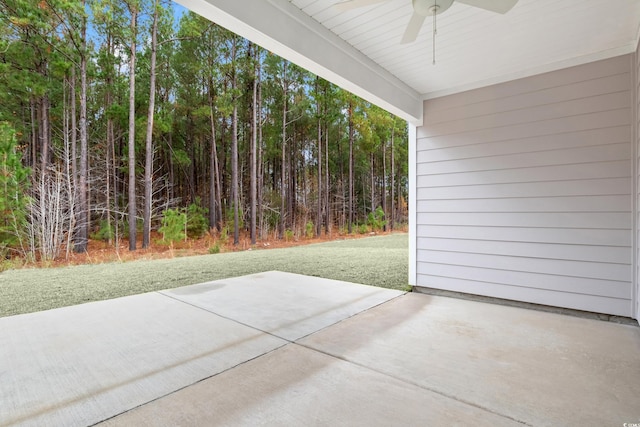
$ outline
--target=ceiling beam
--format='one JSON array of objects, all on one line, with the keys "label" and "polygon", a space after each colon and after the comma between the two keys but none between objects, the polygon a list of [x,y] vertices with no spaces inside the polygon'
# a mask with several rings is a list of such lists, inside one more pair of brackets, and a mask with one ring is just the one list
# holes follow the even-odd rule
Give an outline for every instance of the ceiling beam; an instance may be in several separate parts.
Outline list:
[{"label": "ceiling beam", "polygon": [[286,0],[175,0],[180,4],[221,26],[239,35],[337,85],[416,125],[421,125],[423,103],[420,94],[328,30]]}]

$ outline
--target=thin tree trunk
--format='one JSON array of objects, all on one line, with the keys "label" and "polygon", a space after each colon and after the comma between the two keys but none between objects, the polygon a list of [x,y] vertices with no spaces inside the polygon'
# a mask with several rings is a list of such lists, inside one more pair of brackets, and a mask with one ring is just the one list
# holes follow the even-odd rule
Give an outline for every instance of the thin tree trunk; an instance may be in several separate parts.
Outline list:
[{"label": "thin tree trunk", "polygon": [[210,195],[209,200],[209,220],[210,228],[220,229],[219,228],[216,206],[217,199],[216,184],[219,180],[217,173],[217,158],[216,135],[213,96],[212,92],[213,88],[213,83],[210,79],[209,95],[210,119],[211,136],[210,155],[210,170],[209,191]]},{"label": "thin tree trunk", "polygon": [[286,229],[295,230],[296,218],[295,219],[296,200],[295,196],[297,175],[296,177],[295,153],[296,145],[296,132],[295,125],[291,135],[287,159],[287,166],[286,168],[288,176],[287,187],[287,214],[285,221]]},{"label": "thin tree trunk", "polygon": [[[107,121],[106,135],[107,143],[105,160],[106,182],[106,200],[107,226],[109,231],[108,236],[108,243],[112,244],[112,223],[111,184],[111,169],[112,157],[111,157],[114,141],[113,143],[114,135],[113,120],[109,118]],[[108,93],[106,102],[109,106],[111,101],[110,96],[110,92]]]},{"label": "thin tree trunk", "polygon": [[[257,158],[258,170],[257,177],[258,181],[257,186],[257,199],[258,213],[260,228],[260,238],[264,237],[263,207],[263,196],[264,176],[263,153],[263,145],[262,122],[260,115],[258,118],[258,147]],[[262,112],[262,85],[258,84],[258,109]],[[260,65],[258,65],[258,77],[260,80]]]},{"label": "thin tree trunk", "polygon": [[147,120],[145,147],[145,190],[143,220],[143,237],[142,248],[148,248],[150,243],[151,221],[151,215],[153,200],[153,162],[154,152],[153,135],[155,104],[156,80],[157,33],[159,1],[155,0],[153,5],[154,9],[153,16],[153,21],[151,33],[150,83],[149,106]]},{"label": "thin tree trunk", "polygon": [[323,185],[322,184],[323,179],[322,170],[322,122],[321,105],[319,97],[319,77],[316,76],[316,97],[318,97],[316,102],[317,120],[317,165],[318,163],[317,172],[317,193],[316,236],[320,237],[322,229],[322,205],[323,201],[322,190]]},{"label": "thin tree trunk", "polygon": [[[118,195],[118,165],[116,153],[116,146],[115,133],[114,133],[112,142],[111,147],[112,151],[111,155],[112,163],[113,194],[114,216],[114,235],[115,239],[114,244],[116,251],[119,251],[120,233],[119,223],[122,217],[120,210],[120,205]],[[119,154],[122,151],[118,150]]]},{"label": "thin tree trunk", "polygon": [[88,188],[88,152],[87,119],[87,70],[86,47],[86,19],[83,19],[81,34],[80,75],[80,113],[79,122],[80,144],[80,172],[78,190],[78,200],[79,208],[77,237],[75,243],[75,252],[86,252],[87,248],[89,223]]},{"label": "thin tree trunk", "polygon": [[174,198],[175,176],[175,167],[173,159],[173,133],[169,133],[168,142],[167,140],[169,151],[168,159],[169,161],[169,188],[168,193],[170,201]]},{"label": "thin tree trunk", "polygon": [[41,125],[39,130],[41,145],[41,164],[42,174],[46,175],[48,170],[50,154],[49,131],[50,122],[49,121],[49,100],[48,95],[44,95],[41,99],[40,108],[40,121]]},{"label": "thin tree trunk", "polygon": [[[347,214],[346,205],[346,201],[348,198],[348,190],[346,189],[345,178],[345,171],[344,162],[341,160],[339,163],[339,186],[336,187],[336,204],[341,200],[341,210],[338,219],[338,224],[341,231],[344,227],[346,222]],[[341,159],[343,158],[343,148],[341,142],[342,135],[340,131],[339,135],[336,139],[337,144],[338,158]]]},{"label": "thin tree trunk", "polygon": [[232,90],[234,94],[232,118],[232,148],[231,152],[232,180],[232,197],[234,220],[234,246],[239,243],[239,208],[238,204],[239,200],[238,193],[238,117],[237,100],[235,96],[235,90],[237,86],[237,80],[236,65],[235,61],[236,57],[237,40],[234,36],[232,43],[232,71],[233,75],[232,80]]},{"label": "thin tree trunk", "polygon": [[375,165],[374,159],[374,155],[373,151],[370,155],[370,206],[371,212],[374,212],[376,207],[375,188],[375,176],[374,178],[375,171],[374,173]]},{"label": "thin tree trunk", "polygon": [[[68,194],[72,194],[74,188],[72,182],[71,168],[70,163],[71,163],[69,125],[70,117],[66,88],[66,84],[63,88],[63,125],[64,155],[64,161],[66,172],[66,182]],[[75,218],[74,206],[71,203],[69,207],[68,226],[68,230],[73,230],[74,226]],[[66,241],[66,254],[65,258],[68,259],[71,250],[73,246],[73,237],[71,232],[68,231]],[[69,80],[65,78],[65,82]]]},{"label": "thin tree trunk", "polygon": [[221,175],[221,170],[218,157],[217,150],[217,145],[214,140],[214,161],[216,184],[216,201],[217,217],[216,228],[219,233],[222,229],[223,214],[222,211],[222,198]]},{"label": "thin tree trunk", "polygon": [[129,124],[128,147],[128,194],[129,240],[129,251],[136,251],[136,201],[135,150],[135,72],[136,48],[137,6],[133,5],[130,10],[131,14],[130,29],[132,33],[130,43],[129,80]]},{"label": "thin tree trunk", "polygon": [[[107,141],[105,165],[106,177],[106,206],[108,234],[108,243],[112,244],[112,235],[111,200],[111,167],[114,142],[114,124],[113,120],[109,115],[107,119],[106,128],[106,137]],[[105,98],[105,106],[108,111],[111,107],[113,102],[112,97],[112,86],[111,69],[109,69],[105,83],[106,87]],[[112,55],[112,43],[111,34],[108,34],[106,42],[108,55]]]},{"label": "thin tree trunk", "polygon": [[252,130],[251,137],[251,146],[250,155],[251,159],[250,182],[250,236],[252,245],[256,245],[256,233],[257,187],[257,149],[258,117],[257,113],[258,105],[258,98],[257,94],[259,69],[258,47],[255,46],[255,58],[256,63],[253,78],[252,121],[251,126]]},{"label": "thin tree trunk", "polygon": [[192,112],[190,109],[187,114],[187,134],[190,141],[187,143],[190,147],[190,159],[187,180],[188,178],[189,192],[189,202],[192,203],[195,201],[196,195],[196,154],[195,150],[196,146],[195,139],[195,126],[193,118]]},{"label": "thin tree trunk", "polygon": [[348,112],[349,140],[349,163],[348,167],[349,171],[348,184],[349,187],[348,192],[348,233],[351,234],[354,217],[353,213],[354,199],[354,173],[353,168],[354,164],[353,159],[353,149],[355,136],[353,118],[353,102],[350,98]]},{"label": "thin tree trunk", "polygon": [[29,100],[30,119],[31,123],[30,130],[31,133],[30,138],[31,147],[30,154],[30,161],[29,165],[35,169],[38,161],[37,151],[38,147],[38,137],[37,126],[38,106],[36,101],[32,95]]},{"label": "thin tree trunk", "polygon": [[237,124],[238,120],[237,107],[235,104],[233,108],[232,127],[232,150],[231,154],[232,158],[232,197],[234,221],[234,245],[239,244],[239,211],[238,172],[238,129]]},{"label": "thin tree trunk", "polygon": [[281,194],[280,218],[279,237],[281,240],[284,236],[285,226],[285,213],[287,192],[286,189],[286,140],[287,136],[286,127],[287,123],[288,95],[288,83],[286,79],[288,61],[283,60],[283,73],[282,78],[283,100],[282,123],[282,145],[280,190]]},{"label": "thin tree trunk", "polygon": [[71,92],[70,96],[71,98],[70,102],[71,110],[71,170],[73,186],[74,188],[78,188],[77,181],[78,177],[77,172],[77,136],[78,132],[77,119],[77,111],[76,78],[76,67],[72,65],[71,70],[70,90]]},{"label": "thin tree trunk", "polygon": [[325,207],[325,234],[330,234],[330,227],[332,219],[331,211],[331,207],[329,202],[330,188],[329,160],[329,136],[328,127],[325,123],[325,184],[325,189],[324,193],[325,201],[324,205]]},{"label": "thin tree trunk", "polygon": [[390,157],[391,169],[391,207],[390,228],[392,231],[394,230],[396,213],[395,210],[395,171],[394,148],[394,143],[395,123],[395,119],[394,117],[391,138],[391,153]]},{"label": "thin tree trunk", "polygon": [[[383,164],[382,165],[383,172],[382,175],[382,190],[381,194],[382,208],[386,219],[388,218],[387,203],[387,188],[386,184],[387,182],[386,159],[386,145],[387,145],[386,141],[383,141],[382,148],[383,148],[382,159]],[[387,231],[388,226],[386,220],[383,227],[383,231]]]}]

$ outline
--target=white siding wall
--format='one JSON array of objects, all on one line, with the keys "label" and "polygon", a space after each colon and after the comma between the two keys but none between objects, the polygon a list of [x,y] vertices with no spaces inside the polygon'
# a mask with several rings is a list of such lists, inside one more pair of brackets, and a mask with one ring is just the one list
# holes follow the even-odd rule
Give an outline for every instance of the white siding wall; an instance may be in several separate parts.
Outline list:
[{"label": "white siding wall", "polygon": [[636,265],[636,274],[634,278],[635,282],[635,307],[636,319],[640,320],[640,245],[637,244],[640,240],[638,224],[640,224],[640,193],[638,193],[640,190],[640,42],[635,54],[634,72],[635,106],[635,116],[634,127],[636,142],[636,190],[637,194],[636,205],[636,241],[635,241],[637,253],[635,261]]},{"label": "white siding wall", "polygon": [[634,54],[610,59],[440,98],[425,101],[424,126],[417,129],[417,286],[428,287],[625,316],[635,316],[632,265],[633,260],[634,146],[632,125]]}]

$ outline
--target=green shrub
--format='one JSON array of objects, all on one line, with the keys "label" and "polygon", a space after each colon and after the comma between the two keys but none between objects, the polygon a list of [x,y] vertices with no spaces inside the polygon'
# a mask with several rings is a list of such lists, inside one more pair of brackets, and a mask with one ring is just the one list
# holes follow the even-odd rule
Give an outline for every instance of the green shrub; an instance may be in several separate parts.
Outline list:
[{"label": "green shrub", "polygon": [[359,234],[365,234],[369,232],[369,227],[365,224],[361,224],[356,227],[358,235]]},{"label": "green shrub", "polygon": [[[230,208],[226,210],[225,215],[225,223],[233,225],[234,223],[234,212],[232,205],[233,207],[232,203]],[[238,225],[239,229],[243,229],[244,227],[244,214],[242,208],[242,206],[239,206],[238,211]]]},{"label": "green shrub", "polygon": [[367,225],[369,225],[373,231],[378,231],[383,229],[387,222],[384,218],[385,218],[385,213],[381,207],[377,207],[375,211],[368,214],[367,221]]},{"label": "green shrub", "polygon": [[170,244],[182,240],[186,240],[186,234],[187,214],[177,209],[166,209],[162,215],[162,227],[158,230],[163,236],[163,242]]},{"label": "green shrub", "polygon": [[223,245],[228,243],[229,235],[229,229],[228,225],[225,225],[222,229],[219,240],[221,241]]},{"label": "green shrub", "polygon": [[91,239],[95,240],[110,241],[115,238],[115,229],[112,223],[106,220],[100,220],[99,224],[99,228],[96,232],[91,234]]},{"label": "green shrub", "polygon": [[186,231],[189,238],[199,238],[203,236],[208,232],[209,226],[207,215],[208,215],[208,209],[200,206],[200,200],[198,197],[195,202],[189,205],[186,212],[187,218]]},{"label": "green shrub", "polygon": [[294,238],[294,232],[290,229],[286,229],[284,233],[284,240],[288,242],[293,240]]},{"label": "green shrub", "polygon": [[12,249],[19,248],[25,240],[27,227],[27,211],[28,197],[26,192],[29,187],[30,170],[22,165],[20,152],[18,148],[18,143],[14,129],[7,122],[0,122],[0,253],[4,259]]},{"label": "green shrub", "polygon": [[208,249],[209,254],[216,254],[220,253],[221,249],[219,242],[217,242],[211,247],[209,247],[209,251]]},{"label": "green shrub", "polygon": [[9,259],[2,257],[4,258],[0,258],[0,273],[4,271],[16,268],[18,268],[23,265],[23,264],[26,260],[21,259],[23,258],[13,258]]},{"label": "green shrub", "polygon": [[305,230],[305,234],[307,238],[313,238],[315,234],[314,231],[314,226],[313,222],[310,221],[306,223]]}]

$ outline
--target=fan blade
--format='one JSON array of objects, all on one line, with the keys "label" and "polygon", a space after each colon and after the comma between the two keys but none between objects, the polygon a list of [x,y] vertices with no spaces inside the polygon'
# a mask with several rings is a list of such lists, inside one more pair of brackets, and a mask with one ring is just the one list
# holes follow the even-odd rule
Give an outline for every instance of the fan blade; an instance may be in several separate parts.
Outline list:
[{"label": "fan blade", "polygon": [[514,7],[518,0],[456,0],[457,2],[465,4],[490,11],[502,14],[506,13]]},{"label": "fan blade", "polygon": [[358,8],[373,5],[387,0],[348,0],[334,4],[334,8],[335,8],[341,12],[343,12]]},{"label": "fan blade", "polygon": [[401,40],[401,44],[406,44],[415,41],[425,20],[426,16],[423,16],[414,12],[411,18],[403,36]]}]

